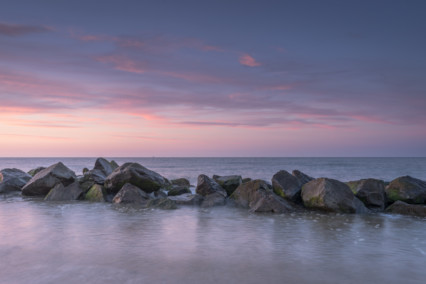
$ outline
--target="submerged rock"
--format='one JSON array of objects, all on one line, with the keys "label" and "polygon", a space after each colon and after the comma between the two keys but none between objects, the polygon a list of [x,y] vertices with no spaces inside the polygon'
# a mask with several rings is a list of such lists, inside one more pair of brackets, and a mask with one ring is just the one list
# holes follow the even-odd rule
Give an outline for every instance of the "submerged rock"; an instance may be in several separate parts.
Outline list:
[{"label": "submerged rock", "polygon": [[109,175],[105,181],[105,187],[108,191],[113,193],[118,192],[127,182],[135,186],[148,193],[150,193],[158,190],[161,188],[170,188],[171,185],[169,183],[164,177],[157,173],[148,169],[137,163],[126,163],[121,166],[117,168]]},{"label": "submerged rock", "polygon": [[22,187],[31,179],[30,175],[18,169],[13,168],[13,169],[7,168],[9,169],[4,169],[0,171],[0,193],[6,193],[14,191],[21,191]]},{"label": "submerged rock", "polygon": [[360,199],[368,208],[374,209],[378,209],[383,210],[385,206],[386,200],[385,189],[384,182],[381,180],[373,179],[364,179],[357,181],[351,181],[347,183],[347,184],[356,197]]},{"label": "submerged rock", "polygon": [[176,201],[173,200],[169,198],[155,198],[157,199],[152,199],[147,202],[146,207],[157,208],[165,210],[177,209]]},{"label": "submerged rock", "polygon": [[215,181],[207,176],[203,174],[202,174],[198,176],[196,191],[196,193],[201,195],[204,196],[217,192],[222,192],[226,197],[226,191]]},{"label": "submerged rock", "polygon": [[409,176],[404,176],[396,179],[392,181],[386,186],[385,190],[387,198],[389,202],[402,201],[413,204],[424,204],[426,200],[426,182]]},{"label": "submerged rock", "polygon": [[103,187],[104,186],[102,186],[98,184],[94,184],[85,195],[85,200],[93,202],[104,202],[107,200],[106,196],[108,195]]},{"label": "submerged rock", "polygon": [[170,181],[172,185],[176,186],[180,186],[189,188],[190,187],[190,183],[188,179],[184,178],[177,178],[179,179],[174,179]]},{"label": "submerged rock", "polygon": [[387,208],[386,207],[386,212],[390,213],[394,213],[398,214],[415,216],[422,217],[426,217],[426,205],[415,205],[406,203],[402,201],[397,201],[391,205]]},{"label": "submerged rock", "polygon": [[150,199],[150,196],[139,188],[129,183],[126,183],[119,191],[115,196],[112,201],[112,203],[125,204],[133,204],[146,205]]},{"label": "submerged rock", "polygon": [[82,199],[83,193],[83,191],[80,186],[78,182],[75,182],[65,187],[62,183],[57,184],[53,189],[51,189],[47,195],[44,200],[47,201],[69,201]]},{"label": "submerged rock", "polygon": [[222,176],[214,175],[213,178],[222,188],[226,190],[228,196],[230,196],[235,190],[242,182],[242,177],[238,175],[224,176]]},{"label": "submerged rock", "polygon": [[35,195],[43,196],[47,195],[51,189],[55,187],[57,184],[62,183],[65,187],[72,183],[76,180],[76,176],[74,172],[65,166],[63,163],[59,162],[39,172],[33,177],[28,182],[22,189],[22,194],[29,196],[37,196]]},{"label": "submerged rock", "polygon": [[38,173],[39,172],[47,168],[45,167],[38,167],[36,168],[29,171],[28,170],[28,174],[32,177]]},{"label": "submerged rock", "polygon": [[175,196],[187,193],[191,193],[191,190],[186,186],[173,186],[171,190],[168,191],[167,195],[170,196]]},{"label": "submerged rock", "polygon": [[302,197],[305,207],[314,209],[318,209],[331,212],[348,213],[365,213],[369,211],[360,200],[353,194],[348,185],[337,180],[326,178],[320,178],[309,182],[302,187]]},{"label": "submerged rock", "polygon": [[201,203],[201,207],[205,208],[217,206],[222,206],[226,204],[226,193],[223,191],[217,191],[210,194],[206,195]]},{"label": "submerged rock", "polygon": [[249,208],[253,212],[267,212],[282,213],[295,211],[294,210],[293,206],[284,199],[275,194],[266,182],[262,180],[255,180],[248,182],[244,183],[239,186],[230,197],[236,204],[238,206],[245,208]]},{"label": "submerged rock", "polygon": [[197,194],[186,193],[188,194],[184,194],[176,196],[169,196],[168,198],[175,201],[177,205],[193,205],[197,206],[201,205],[201,204],[204,199],[201,195]]}]

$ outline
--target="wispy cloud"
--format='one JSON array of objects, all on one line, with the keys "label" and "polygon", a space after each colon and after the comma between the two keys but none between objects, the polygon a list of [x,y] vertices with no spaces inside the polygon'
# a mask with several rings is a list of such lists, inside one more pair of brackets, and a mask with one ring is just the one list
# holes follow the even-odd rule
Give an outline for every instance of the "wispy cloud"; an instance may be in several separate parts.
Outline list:
[{"label": "wispy cloud", "polygon": [[260,62],[256,61],[253,57],[248,54],[244,54],[239,57],[239,62],[240,64],[245,66],[252,67],[260,66],[261,64]]},{"label": "wispy cloud", "polygon": [[0,35],[13,37],[16,36],[22,36],[30,34],[39,33],[50,31],[54,30],[53,29],[49,27],[44,26],[32,25],[20,25],[16,24],[0,23]]}]

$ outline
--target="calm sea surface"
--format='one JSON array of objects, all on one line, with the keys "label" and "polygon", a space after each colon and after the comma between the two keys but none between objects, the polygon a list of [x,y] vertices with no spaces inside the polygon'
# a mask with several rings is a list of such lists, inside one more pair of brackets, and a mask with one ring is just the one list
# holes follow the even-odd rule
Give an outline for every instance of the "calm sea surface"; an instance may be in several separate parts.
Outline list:
[{"label": "calm sea surface", "polygon": [[[360,215],[326,214],[315,212],[276,215],[268,214],[253,214],[241,209],[222,207],[207,209],[184,207],[172,211],[138,209],[112,205],[83,202],[44,202],[39,199],[0,195],[0,256],[1,262],[0,283],[426,283],[426,219],[386,214]],[[219,175],[238,174],[248,177],[270,180],[273,174],[281,169],[289,170],[298,169],[314,177],[326,176],[344,181],[373,177],[389,181],[399,176],[409,175],[426,180],[426,158],[133,158],[114,158],[120,165],[126,161],[135,161],[169,178],[186,177],[195,185],[198,174]],[[96,158],[0,158],[0,168],[16,167],[26,171],[38,166],[46,166],[61,161],[79,174],[84,167],[92,168]]]}]

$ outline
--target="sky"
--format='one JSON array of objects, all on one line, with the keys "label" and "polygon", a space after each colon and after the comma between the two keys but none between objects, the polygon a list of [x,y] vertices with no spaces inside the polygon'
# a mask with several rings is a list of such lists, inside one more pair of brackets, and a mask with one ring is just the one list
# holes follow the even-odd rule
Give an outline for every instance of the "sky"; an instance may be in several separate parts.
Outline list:
[{"label": "sky", "polygon": [[417,0],[405,1],[362,1],[300,0],[296,1],[252,0],[179,1],[167,0],[146,1],[42,0],[2,0],[0,12],[0,157],[86,156],[127,157],[258,157],[347,157],[426,156],[426,1]]}]

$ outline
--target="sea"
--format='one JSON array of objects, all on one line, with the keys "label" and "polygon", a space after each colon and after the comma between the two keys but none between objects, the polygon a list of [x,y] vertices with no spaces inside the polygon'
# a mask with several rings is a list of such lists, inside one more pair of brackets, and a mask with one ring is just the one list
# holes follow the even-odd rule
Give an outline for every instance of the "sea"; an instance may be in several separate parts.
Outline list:
[{"label": "sea", "polygon": [[[200,208],[188,206],[174,210],[144,209],[116,205],[108,203],[72,202],[46,202],[38,198],[23,197],[19,195],[0,195],[0,283],[295,283],[426,283],[426,218],[379,213],[358,215],[316,212],[312,211],[283,214],[251,213],[244,209],[229,207]],[[345,181],[374,178],[390,181],[400,176],[409,175],[426,181],[426,158],[156,158],[131,158],[109,157],[119,163],[136,162],[170,179],[185,177],[196,186],[198,174],[239,175],[246,178],[270,180],[277,171],[297,169],[313,177],[327,177]],[[93,168],[96,158],[0,158],[0,169],[17,168],[26,171],[41,166],[48,166],[60,161],[81,176],[83,168]]]}]

